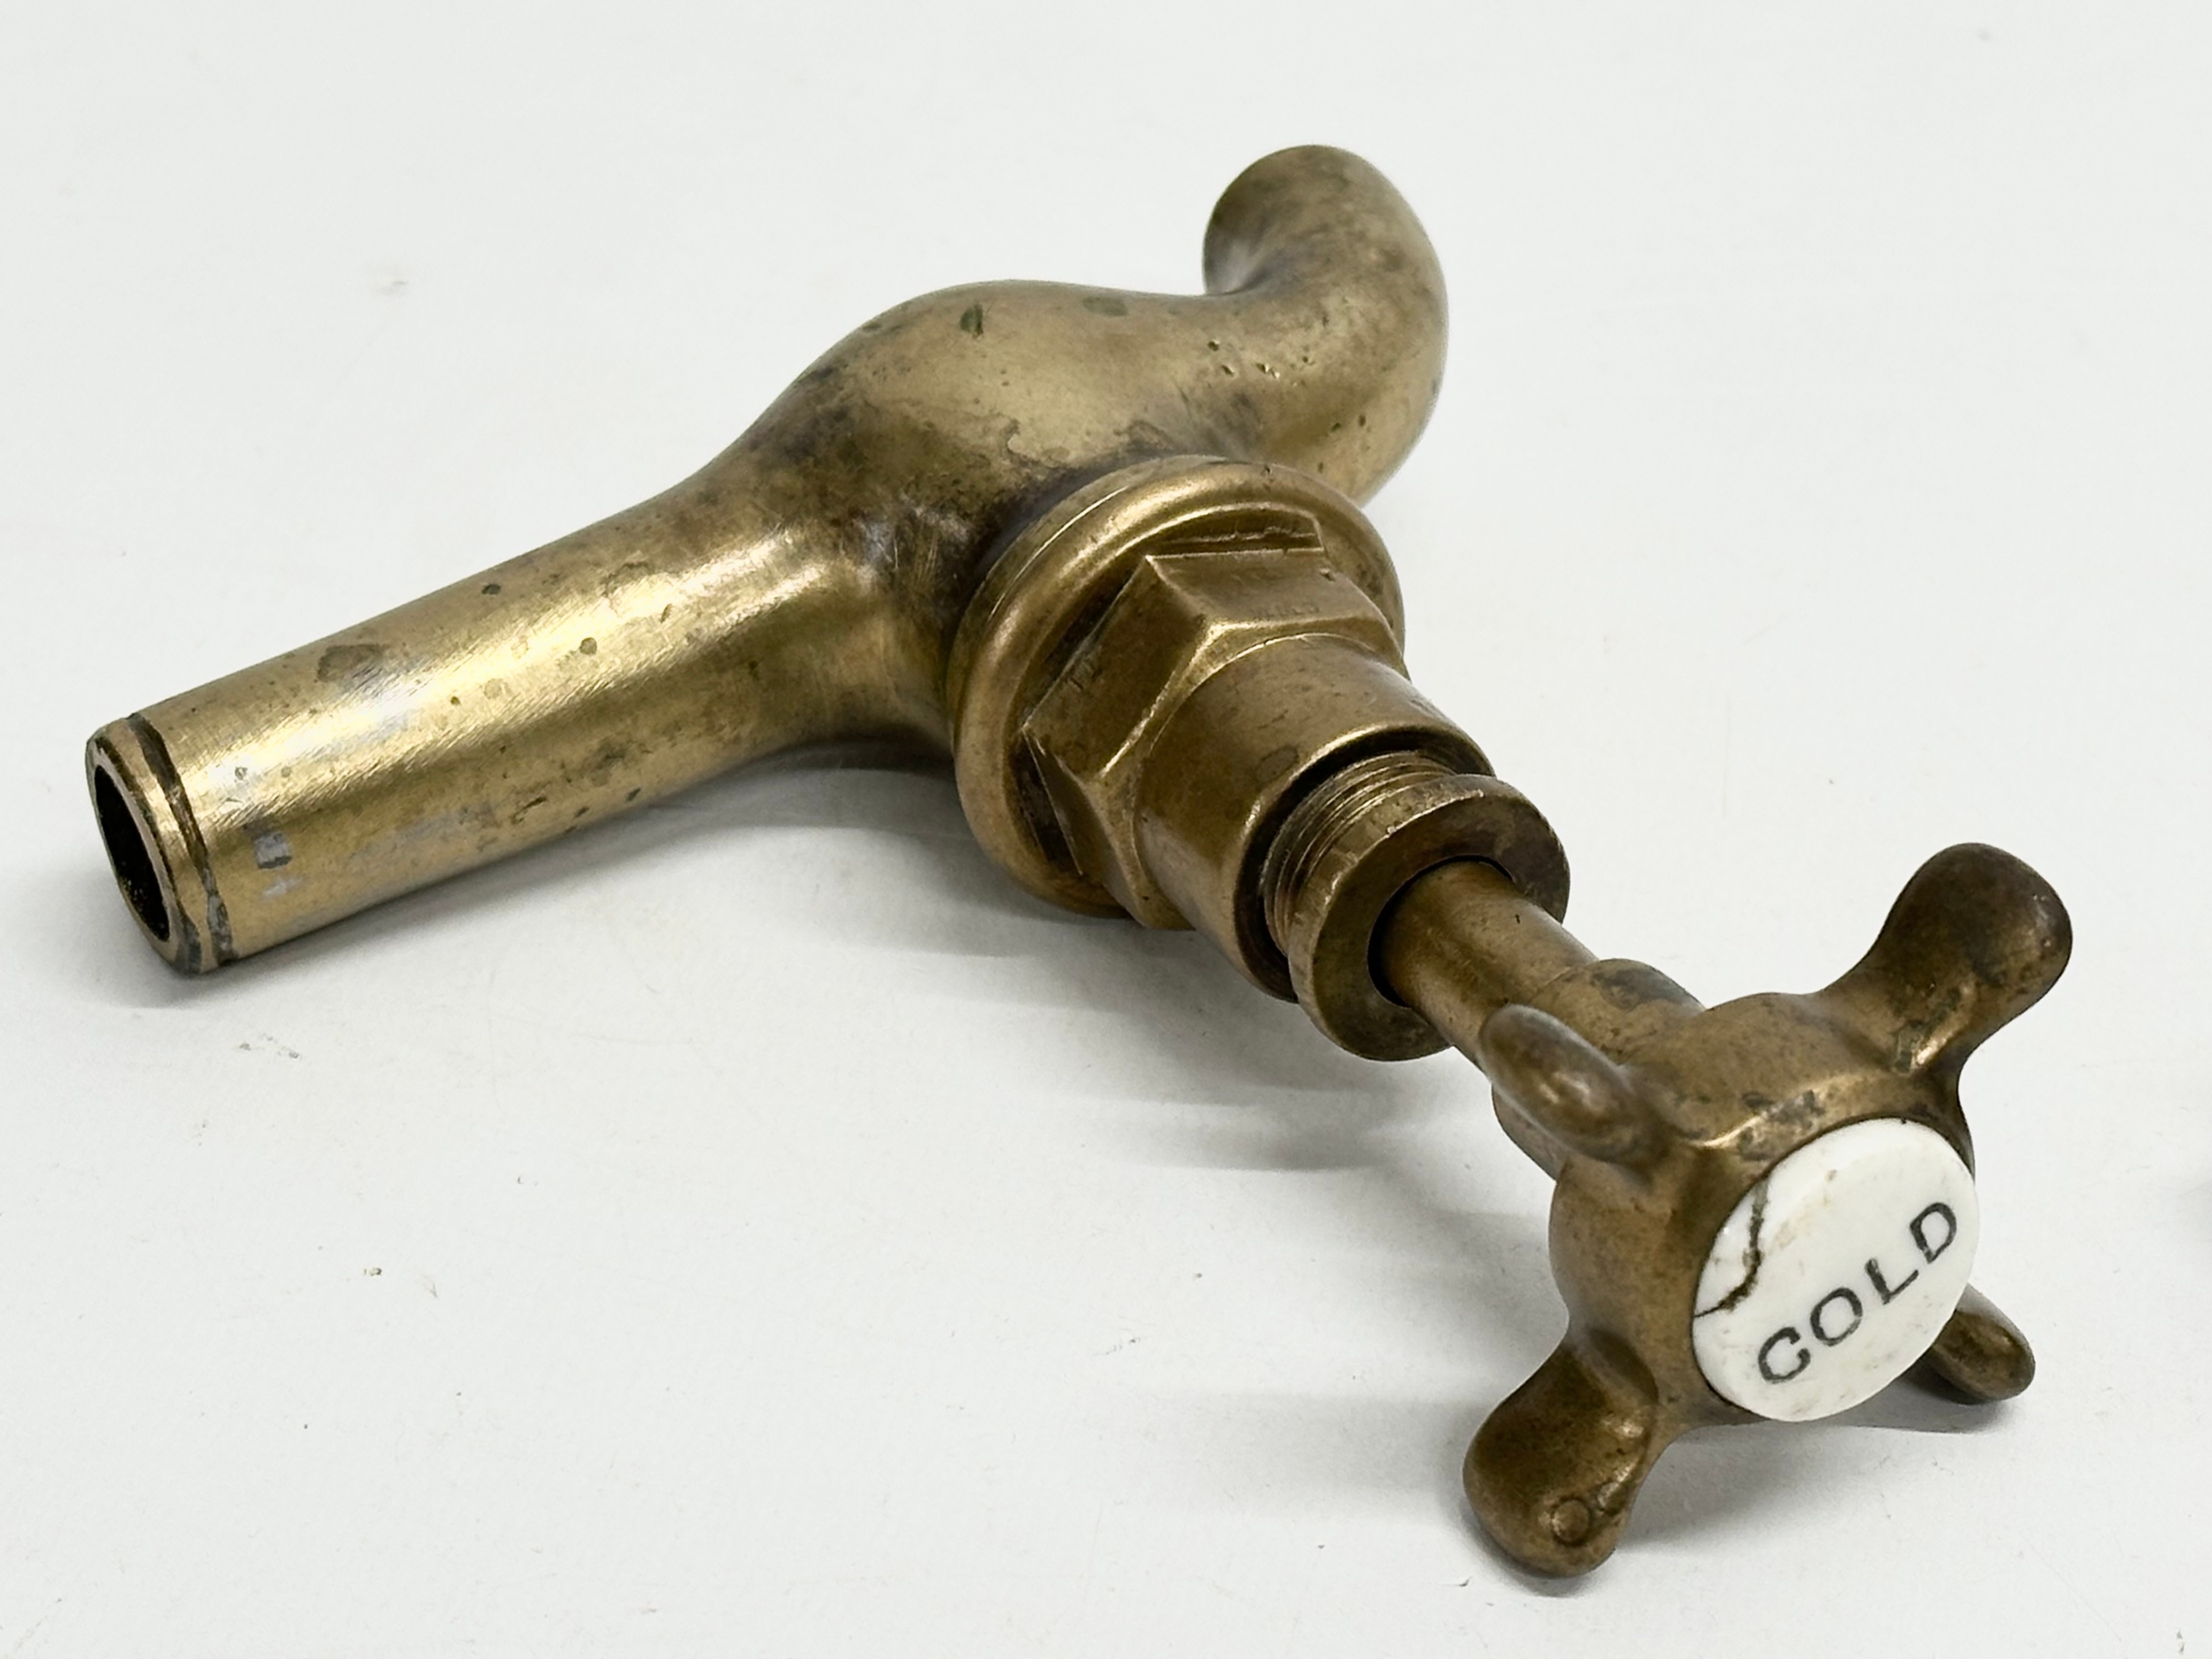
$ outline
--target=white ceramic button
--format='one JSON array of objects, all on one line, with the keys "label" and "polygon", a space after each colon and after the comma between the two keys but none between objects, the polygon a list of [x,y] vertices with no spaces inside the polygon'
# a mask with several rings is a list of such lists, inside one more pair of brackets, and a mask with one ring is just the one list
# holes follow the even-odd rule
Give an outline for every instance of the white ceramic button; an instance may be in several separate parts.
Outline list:
[{"label": "white ceramic button", "polygon": [[1739,1203],[1714,1240],[1694,1302],[1693,1337],[1696,1358],[1709,1384],[1724,1398],[1766,1418],[1803,1422],[1840,1411],[1870,1397],[1919,1358],[1940,1331],[1966,1287],[1978,1240],[1978,1210],[1971,1173],[1947,1141],[1927,1127],[1897,1118],[1855,1123],[1819,1137],[1786,1156]]}]

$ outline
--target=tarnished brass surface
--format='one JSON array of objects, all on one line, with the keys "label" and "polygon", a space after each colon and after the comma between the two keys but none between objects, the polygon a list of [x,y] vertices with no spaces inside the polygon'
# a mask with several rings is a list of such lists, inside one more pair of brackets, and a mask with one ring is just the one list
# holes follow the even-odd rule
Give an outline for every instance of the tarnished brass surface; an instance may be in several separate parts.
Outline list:
[{"label": "tarnished brass surface", "polygon": [[1148,457],[1187,455],[1286,464],[1357,497],[1372,490],[1402,459],[1425,420],[1441,373],[1444,293],[1432,250],[1409,208],[1372,167],[1339,150],[1281,151],[1248,169],[1224,195],[1205,233],[1206,296],[1164,296],[1041,283],[990,283],[920,297],[864,325],[811,366],[729,450],[663,496],[333,636],[145,709],[96,733],[87,752],[104,838],[149,941],[181,969],[208,971],[405,891],[651,801],[737,763],[802,743],[854,736],[947,742],[946,655],[977,580],[1019,528],[1079,485]]},{"label": "tarnished brass surface", "polygon": [[[804,742],[886,737],[947,748],[978,841],[1018,883],[1065,907],[1200,930],[1256,986],[1298,1000],[1323,1032],[1352,1052],[1386,1060],[1455,1045],[1487,1072],[1508,1133],[1555,1178],[1551,1251],[1571,1325],[1556,1352],[1482,1426],[1464,1466],[1475,1513],[1513,1558],[1543,1572],[1585,1571],[1609,1554],[1651,1463],[1684,1431],[1747,1417],[1700,1368],[1695,1289],[1739,1206],[1753,1217],[1743,1288],[1759,1274],[1759,1204],[1782,1160],[1839,1129],[1892,1120],[1972,1195],[1957,1074],[1975,1046],[2041,996],[2064,965],[2070,936],[2057,895],[2017,859],[1973,845],[1938,855],[1910,881],[1865,959],[1823,991],[1704,1006],[1649,966],[1595,957],[1563,930],[1568,864],[1545,818],[1406,678],[1400,591],[1386,550],[1356,504],[1396,465],[1425,419],[1440,370],[1445,312],[1433,254],[1404,203],[1356,157],[1316,148],[1271,156],[1232,184],[1206,233],[1207,297],[1182,298],[1015,282],[951,290],[897,307],[833,348],[724,455],[661,497],[396,611],[101,728],[87,749],[94,804],[119,886],[154,947],[181,970],[209,971],[395,895],[604,818],[741,761]],[[1925,1370],[1970,1399],[2005,1398],[2033,1374],[2025,1339],[1966,1283],[1964,1250],[1863,1386],[1875,1387],[1929,1340]]]},{"label": "tarnished brass surface", "polygon": [[[2066,965],[2071,929],[2056,894],[2026,865],[1994,848],[1966,844],[1936,855],[1909,881],[1866,956],[1821,992],[1750,996],[1708,1010],[1655,970],[1632,961],[1596,961],[1494,872],[1467,863],[1437,868],[1409,885],[1384,924],[1378,957],[1386,979],[1489,1075],[1500,1121],[1557,1181],[1550,1226],[1552,1267],[1571,1315],[1568,1333],[1545,1365],[1488,1417],[1467,1453],[1465,1487],[1487,1531],[1519,1562],[1548,1573],[1584,1572],[1610,1555],[1641,1483],[1665,1447],[1691,1427],[1751,1419],[1710,1388],[1691,1350],[1695,1283],[1710,1242],[1732,1209],[1790,1152],[1850,1123],[1894,1118],[1935,1129],[1971,1167],[1973,1149],[1956,1089],[1961,1067],[1981,1042],[2040,998]],[[2034,1363],[2024,1337],[1986,1299],[1970,1288],[1923,1362],[1929,1371],[1967,1399],[2003,1400],[2027,1386]]]}]

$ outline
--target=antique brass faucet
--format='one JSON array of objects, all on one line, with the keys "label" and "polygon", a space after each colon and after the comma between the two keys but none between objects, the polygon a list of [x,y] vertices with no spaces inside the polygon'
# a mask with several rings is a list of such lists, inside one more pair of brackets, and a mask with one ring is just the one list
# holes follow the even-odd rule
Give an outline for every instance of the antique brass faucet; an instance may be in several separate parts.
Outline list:
[{"label": "antique brass faucet", "polygon": [[962,803],[982,845],[1026,889],[1069,908],[1201,930],[1259,987],[1298,1001],[1336,1043],[1379,1060],[1457,1047],[1486,1072],[1507,1133],[1556,1179],[1551,1251],[1571,1322],[1557,1351],[1487,1419],[1467,1455],[1466,1488],[1481,1523],[1516,1560],[1543,1572],[1583,1572],[1609,1555],[1642,1479],[1673,1437],[1700,1425],[1822,1417],[1867,1397],[1916,1361],[1970,1398],[2007,1398],[2032,1377],[2026,1341],[1968,1282],[1978,1215],[1956,1078],[1971,1049],[2049,988],[2070,949],[2066,912],[2039,876],[1993,848],[1954,847],[1913,877],[1865,958],[1822,992],[1755,996],[1708,1010],[1649,966],[1593,956],[1562,928],[1568,866],[1549,826],[1404,676],[1399,590],[1387,556],[1359,509],[1418,436],[1437,392],[1446,326],[1441,275],[1420,226],[1388,183],[1354,156],[1313,147],[1266,157],[1229,187],[1206,232],[1204,297],[1002,282],[925,296],[865,324],[810,368],[729,450],[665,495],[411,604],[103,727],[87,747],[92,800],[119,887],[150,942],[178,969],[206,972],[403,892],[570,832],[769,752],[826,740],[895,737],[950,750]]}]

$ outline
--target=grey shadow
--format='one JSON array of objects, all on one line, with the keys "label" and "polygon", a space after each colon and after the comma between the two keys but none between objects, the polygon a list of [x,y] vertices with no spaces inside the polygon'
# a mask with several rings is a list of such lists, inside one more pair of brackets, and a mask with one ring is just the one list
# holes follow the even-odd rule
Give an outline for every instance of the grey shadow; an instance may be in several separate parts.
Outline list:
[{"label": "grey shadow", "polygon": [[25,980],[57,982],[69,987],[86,1001],[113,1006],[157,1010],[188,1000],[191,982],[168,967],[146,946],[115,887],[88,814],[82,861],[39,873],[15,870],[0,893],[0,935],[8,940],[7,949],[34,964],[23,972]]},{"label": "grey shadow", "polygon": [[1389,1513],[1426,1509],[1471,1537],[1470,1563],[1533,1594],[1554,1597],[1578,1594],[1590,1579],[1554,1578],[1531,1571],[1503,1551],[1481,1528],[1461,1484],[1460,1465],[1485,1411],[1463,1398],[1340,1396],[1276,1392],[1241,1393],[1184,1391],[1142,1395],[1133,1403],[1125,1437],[1133,1448],[1132,1480],[1167,1491],[1179,1502],[1337,1516],[1350,1510]]},{"label": "grey shadow", "polygon": [[1718,1518],[1743,1519],[1778,1507],[1832,1479],[1845,1441],[1870,1431],[1947,1434],[1982,1432],[2001,1423],[2006,1405],[1965,1402],[1909,1372],[1870,1400],[1843,1413],[1807,1425],[1763,1422],[1692,1431],[1669,1448],[1654,1469],[1637,1503],[1628,1536],[1659,1540],[1709,1533]]},{"label": "grey shadow", "polygon": [[[187,976],[167,969],[140,940],[114,888],[96,836],[88,820],[81,863],[35,880],[19,881],[10,902],[20,946],[96,1000],[144,1008],[239,995],[270,976],[493,910],[540,886],[583,887],[612,880],[637,861],[673,847],[717,842],[784,829],[850,830],[895,835],[916,851],[915,865],[945,908],[985,918],[980,934],[1036,930],[1062,919],[1061,913],[1022,893],[999,874],[966,831],[943,759],[904,750],[856,745],[794,752],[710,780],[668,803],[656,803],[383,903],[207,975]],[[915,949],[942,949],[964,930],[914,928],[881,942]]]},{"label": "grey shadow", "polygon": [[[1557,1339],[1563,1318],[1547,1268],[1540,1215],[1496,1201],[1494,1173],[1520,1157],[1492,1128],[1480,1078],[1440,1091],[1437,1073],[1358,1061],[1329,1044],[1294,1007],[1258,995],[1197,937],[1073,917],[1025,895],[995,868],[967,832],[944,761],[898,752],[847,749],[787,756],[708,782],[681,796],[396,900],[206,977],[177,976],[144,949],[119,904],[88,826],[83,866],[15,895],[22,936],[94,997],[142,1007],[248,995],[271,975],[480,915],[539,885],[609,882],[636,859],[780,831],[853,831],[896,838],[906,904],[845,906],[831,925],[856,944],[1008,958],[1005,997],[1083,1009],[1144,1039],[1093,1046],[1086,1089],[1148,1115],[1125,1137],[1124,1156],[1153,1163],[1332,1175],[1332,1203],[1315,1211],[1315,1244],[1340,1243],[1375,1260],[1378,1295],[1417,1299],[1430,1319],[1463,1323],[1471,1334],[1465,1398],[1389,1402],[1281,1395],[1255,1409],[1244,1395],[1190,1396],[1180,1403],[1184,1433],[1196,1467],[1226,1466],[1240,1500],[1440,1505],[1471,1526],[1456,1471],[1486,1399],[1500,1397],[1512,1384],[1487,1372],[1499,1354],[1524,1356],[1532,1370]],[[1410,1131],[1474,1107],[1467,1130],[1484,1148],[1443,1168]]]},{"label": "grey shadow", "polygon": [[[1342,1177],[1312,1221],[1317,1243],[1342,1242],[1371,1256],[1378,1296],[1417,1301],[1429,1320],[1463,1321],[1470,1334],[1468,1392],[1455,1399],[1371,1399],[1301,1394],[1190,1394],[1167,1397],[1136,1443],[1172,1448],[1177,1465],[1236,1504],[1422,1506],[1442,1513],[1477,1540],[1481,1556],[1534,1593],[1568,1595],[1580,1582],[1530,1575],[1483,1534],[1460,1487],[1459,1461],[1482,1417],[1519,1379],[1494,1374],[1501,1356],[1519,1356],[1532,1371],[1555,1343],[1563,1322],[1537,1215],[1487,1202],[1498,1166],[1517,1169],[1519,1156],[1490,1128],[1482,1081],[1471,1073],[1448,1105],[1411,1069],[1361,1062],[1328,1044],[1296,1009],[1256,994],[1198,938],[1074,917],[1025,895],[993,865],[968,832],[944,761],[897,750],[846,749],[795,753],[724,776],[677,798],[395,901],[211,975],[195,979],[168,971],[135,935],[88,824],[82,865],[12,884],[8,934],[91,999],[158,1008],[246,994],[272,974],[490,911],[540,884],[590,885],[657,853],[787,830],[856,832],[896,839],[906,905],[846,905],[827,924],[856,945],[1008,958],[1003,995],[1099,1012],[1146,1039],[1088,1053],[1090,1092],[1142,1111],[1119,1148],[1133,1161]],[[1757,1425],[1688,1435],[1661,1459],[1640,1498],[1630,1537],[1660,1540],[1709,1533],[1719,1517],[1756,1516],[1819,1480],[1833,1437],[1870,1430],[1972,1432],[2001,1415],[1905,1381],[1841,1417],[1811,1425]],[[1472,1105],[1485,1174],[1438,1166],[1409,1132]],[[2212,1187],[2193,1192],[2212,1219]]]}]

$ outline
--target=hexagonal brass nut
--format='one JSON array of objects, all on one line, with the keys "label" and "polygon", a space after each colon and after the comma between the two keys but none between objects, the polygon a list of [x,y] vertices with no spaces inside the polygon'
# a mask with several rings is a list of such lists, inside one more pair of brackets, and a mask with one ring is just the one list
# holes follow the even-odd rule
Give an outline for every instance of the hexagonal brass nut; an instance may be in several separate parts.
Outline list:
[{"label": "hexagonal brass nut", "polygon": [[1023,728],[1072,855],[1084,872],[1104,886],[1133,918],[1149,926],[1173,927],[1189,925],[1147,872],[1137,839],[1136,802],[1139,776],[1158,733],[1193,690],[1238,657],[1272,641],[1315,634],[1345,637],[1402,673],[1401,646],[1386,618],[1361,588],[1311,549],[1257,549],[1148,556],[1038,704]]}]

